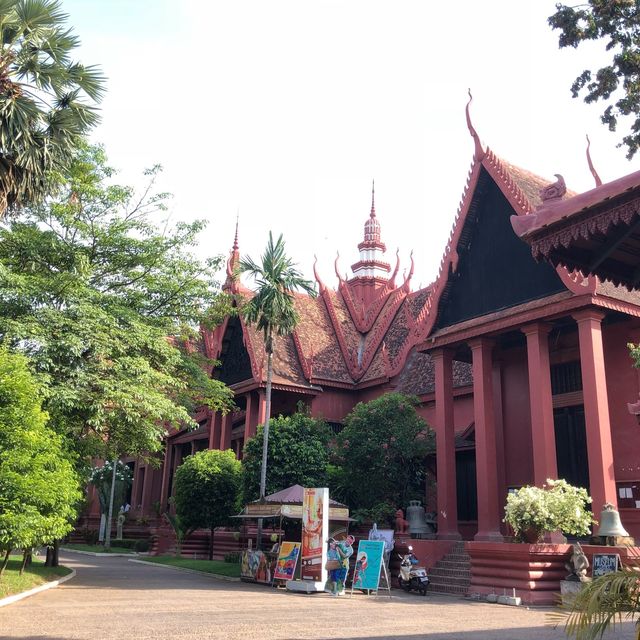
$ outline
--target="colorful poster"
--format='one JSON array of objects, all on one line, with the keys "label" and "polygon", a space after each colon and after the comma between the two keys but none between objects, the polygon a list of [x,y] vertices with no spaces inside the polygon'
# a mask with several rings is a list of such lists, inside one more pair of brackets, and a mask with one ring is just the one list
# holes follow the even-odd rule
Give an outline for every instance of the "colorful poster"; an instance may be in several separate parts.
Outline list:
[{"label": "colorful poster", "polygon": [[328,534],[329,524],[329,488],[305,488],[303,496],[302,523],[301,570],[301,579],[324,583],[326,579],[326,548],[325,539]]},{"label": "colorful poster", "polygon": [[301,543],[295,542],[288,542],[284,541],[281,546],[274,574],[274,579],[290,580],[294,580],[295,571],[300,553]]},{"label": "colorful poster", "polygon": [[259,550],[243,550],[241,558],[241,577],[244,578],[254,580],[257,582],[271,584],[276,562],[276,556],[270,557]]},{"label": "colorful poster", "polygon": [[353,589],[377,590],[379,584],[382,561],[385,544],[383,540],[361,540],[358,546],[353,581]]}]

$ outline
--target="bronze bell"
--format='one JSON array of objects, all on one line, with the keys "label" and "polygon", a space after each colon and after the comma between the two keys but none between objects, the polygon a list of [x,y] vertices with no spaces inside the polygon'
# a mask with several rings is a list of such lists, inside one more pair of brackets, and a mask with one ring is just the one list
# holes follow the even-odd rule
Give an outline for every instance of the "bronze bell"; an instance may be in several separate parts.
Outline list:
[{"label": "bronze bell", "polygon": [[612,537],[628,537],[629,535],[622,525],[620,518],[619,513],[612,504],[608,503],[604,505],[601,513],[600,524],[597,536],[605,538]]}]

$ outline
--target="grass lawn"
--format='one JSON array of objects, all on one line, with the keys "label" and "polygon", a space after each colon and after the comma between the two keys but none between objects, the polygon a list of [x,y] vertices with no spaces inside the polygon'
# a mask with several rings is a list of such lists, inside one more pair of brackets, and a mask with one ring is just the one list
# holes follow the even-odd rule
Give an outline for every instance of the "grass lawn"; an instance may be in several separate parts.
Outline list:
[{"label": "grass lawn", "polygon": [[14,594],[29,590],[40,585],[54,580],[70,573],[71,569],[62,566],[58,567],[45,567],[43,560],[34,557],[32,565],[25,570],[22,576],[19,575],[19,570],[22,560],[22,556],[10,556],[9,562],[5,571],[0,579],[0,599]]},{"label": "grass lawn", "polygon": [[123,553],[132,554],[134,553],[132,549],[122,547],[112,546],[108,549],[101,545],[93,545],[77,543],[60,545],[64,548],[71,550],[86,551],[96,553]]},{"label": "grass lawn", "polygon": [[144,562],[150,562],[167,565],[199,571],[207,573],[212,573],[232,577],[240,577],[240,563],[227,563],[222,561],[196,560],[171,556],[153,556],[144,558]]}]

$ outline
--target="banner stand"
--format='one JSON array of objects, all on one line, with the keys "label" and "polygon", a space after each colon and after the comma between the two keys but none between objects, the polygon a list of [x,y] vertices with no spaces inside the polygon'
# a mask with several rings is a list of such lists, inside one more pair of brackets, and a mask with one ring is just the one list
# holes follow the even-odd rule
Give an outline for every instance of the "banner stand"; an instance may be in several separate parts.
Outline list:
[{"label": "banner stand", "polygon": [[[392,598],[390,580],[388,570],[385,563],[383,561],[382,568],[378,589],[365,589],[362,591],[366,591],[367,596],[371,596],[372,592],[377,596],[380,595],[379,592],[381,589],[387,591],[389,598]],[[353,595],[354,587],[352,580],[350,595],[350,599]]]},{"label": "banner stand", "polygon": [[360,540],[356,554],[354,571],[351,584],[350,597],[352,597],[354,590],[364,591],[368,596],[374,593],[378,596],[381,589],[386,589],[391,599],[390,581],[388,568],[384,558],[385,554],[385,544],[384,540]]}]

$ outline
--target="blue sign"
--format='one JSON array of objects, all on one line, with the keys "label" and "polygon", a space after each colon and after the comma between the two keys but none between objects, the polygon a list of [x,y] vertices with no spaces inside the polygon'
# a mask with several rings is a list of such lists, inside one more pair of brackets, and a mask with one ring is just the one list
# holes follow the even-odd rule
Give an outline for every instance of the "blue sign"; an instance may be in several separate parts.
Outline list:
[{"label": "blue sign", "polygon": [[356,557],[356,561],[353,579],[353,588],[367,590],[378,590],[384,550],[385,542],[380,540],[360,540]]}]

